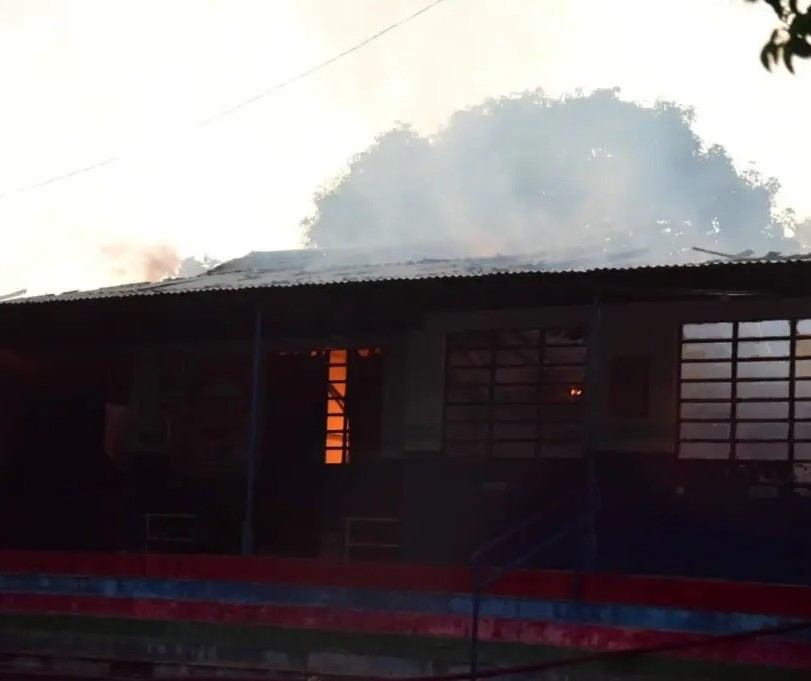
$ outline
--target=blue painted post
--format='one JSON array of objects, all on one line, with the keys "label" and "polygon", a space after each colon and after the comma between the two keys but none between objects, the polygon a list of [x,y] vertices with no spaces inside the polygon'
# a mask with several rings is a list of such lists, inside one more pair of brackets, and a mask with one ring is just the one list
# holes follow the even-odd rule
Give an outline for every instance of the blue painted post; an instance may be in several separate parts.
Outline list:
[{"label": "blue painted post", "polygon": [[482,592],[481,581],[478,568],[474,567],[472,571],[474,583],[471,618],[470,645],[469,677],[471,681],[476,681],[478,673],[479,626],[481,598]]},{"label": "blue painted post", "polygon": [[261,376],[262,317],[261,309],[257,306],[255,314],[255,322],[253,352],[251,402],[246,478],[245,511],[242,532],[241,553],[245,556],[252,556],[254,549],[254,530],[253,526],[256,460],[257,456],[259,411]]},{"label": "blue painted post", "polygon": [[596,467],[596,451],[599,446],[597,431],[600,416],[599,401],[601,364],[600,359],[602,336],[602,309],[599,292],[595,292],[592,304],[592,311],[588,334],[586,377],[585,462],[585,475],[586,491],[585,500],[586,526],[582,529],[583,535],[581,546],[582,554],[579,561],[579,569],[575,573],[573,585],[575,599],[579,600],[582,595],[582,573],[592,572],[595,568],[597,541],[596,517],[599,493],[597,488]]},{"label": "blue painted post", "polygon": [[603,337],[602,330],[602,308],[599,290],[596,291],[593,299],[589,338],[587,364],[587,402],[586,463],[587,505],[589,520],[586,532],[586,543],[584,561],[584,570],[593,571],[595,567],[597,544],[597,511],[599,492],[596,470],[596,452],[599,446],[597,429],[599,424],[600,411],[598,398],[601,385],[600,376],[601,368],[600,355]]}]

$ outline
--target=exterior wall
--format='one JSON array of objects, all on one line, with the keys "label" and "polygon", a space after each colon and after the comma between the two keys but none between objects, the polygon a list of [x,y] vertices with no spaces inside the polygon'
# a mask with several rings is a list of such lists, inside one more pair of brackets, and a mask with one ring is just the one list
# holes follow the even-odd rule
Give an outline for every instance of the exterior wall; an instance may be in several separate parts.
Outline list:
[{"label": "exterior wall", "polygon": [[410,348],[406,336],[388,339],[384,345],[384,381],[382,401],[381,448],[381,457],[385,459],[400,458],[406,448],[405,435],[407,431],[408,417],[406,413],[406,386],[411,376],[410,368],[414,358],[409,357]]},{"label": "exterior wall", "polygon": [[[675,452],[679,333],[681,323],[811,317],[811,301],[796,299],[753,301],[742,299],[726,301],[666,302],[649,304],[608,305],[603,309],[600,330],[598,392],[599,397],[597,446],[601,449],[670,454]],[[589,325],[591,310],[585,307],[552,307],[529,310],[504,310],[428,317],[408,338],[408,381],[406,387],[404,425],[404,451],[415,453],[437,452],[441,450],[444,379],[445,333],[455,330],[505,328],[539,328],[572,325]],[[607,376],[612,358],[629,355],[649,357],[650,361],[650,400],[648,417],[643,419],[610,419],[606,414]]]},{"label": "exterior wall", "polygon": [[408,375],[405,385],[404,425],[403,448],[405,453],[413,454],[436,453],[441,447],[443,402],[444,394],[444,354],[445,342],[443,329],[422,328],[412,332],[408,337],[407,348]]},{"label": "exterior wall", "polygon": [[[758,301],[732,300],[607,306],[602,312],[599,352],[597,448],[596,472],[602,505],[595,530],[596,542],[595,570],[625,573],[658,574],[808,584],[808,561],[811,556],[811,542],[805,529],[811,521],[811,488],[798,483],[791,461],[688,460],[676,457],[680,327],[682,323],[799,318],[811,317],[811,302],[803,300]],[[407,560],[462,562],[497,533],[583,489],[586,465],[584,459],[523,459],[463,460],[442,455],[445,333],[460,329],[535,328],[588,324],[591,311],[586,307],[495,311],[431,317],[409,337],[408,382],[406,386],[403,524],[407,533],[402,556]],[[615,418],[608,415],[608,378],[612,360],[630,355],[649,358],[649,409],[645,418]],[[534,559],[536,568],[572,568],[585,559],[583,546],[573,539]],[[580,512],[572,503],[563,510],[551,511],[545,525],[533,532],[533,543],[554,535]]]}]

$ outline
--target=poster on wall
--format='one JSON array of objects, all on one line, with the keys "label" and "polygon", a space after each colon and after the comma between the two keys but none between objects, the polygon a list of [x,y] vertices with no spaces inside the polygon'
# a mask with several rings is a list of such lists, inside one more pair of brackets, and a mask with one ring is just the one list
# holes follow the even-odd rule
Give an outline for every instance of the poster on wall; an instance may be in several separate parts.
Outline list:
[{"label": "poster on wall", "polygon": [[168,455],[177,407],[182,404],[186,390],[185,384],[188,371],[187,358],[179,352],[163,351],[155,355],[145,355],[140,358],[140,366],[134,377],[135,383],[132,400],[132,407],[134,423],[130,449],[142,455]]},{"label": "poster on wall", "polygon": [[190,387],[181,403],[174,410],[171,453],[173,468],[180,474],[194,476],[216,476],[243,471],[246,452],[250,404],[250,358],[241,356],[233,356],[200,358],[195,364],[189,379]]}]

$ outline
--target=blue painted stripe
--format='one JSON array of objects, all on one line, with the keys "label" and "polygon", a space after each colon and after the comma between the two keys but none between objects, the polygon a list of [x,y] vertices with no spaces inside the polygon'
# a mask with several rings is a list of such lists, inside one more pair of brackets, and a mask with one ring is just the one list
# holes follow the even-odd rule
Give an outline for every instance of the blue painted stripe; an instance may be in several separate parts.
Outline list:
[{"label": "blue painted stripe", "polygon": [[[239,582],[223,582],[128,579],[20,574],[0,574],[0,593],[20,593],[117,598],[213,601],[241,604],[324,607],[368,611],[470,615],[472,607],[469,595],[358,589],[335,587],[315,588]],[[794,620],[775,616],[690,610],[653,607],[561,601],[549,601],[496,597],[483,597],[481,605],[481,616],[507,619],[558,622],[686,632],[700,634],[725,634],[780,625]],[[811,642],[811,631],[802,631],[790,634],[791,639]]]}]

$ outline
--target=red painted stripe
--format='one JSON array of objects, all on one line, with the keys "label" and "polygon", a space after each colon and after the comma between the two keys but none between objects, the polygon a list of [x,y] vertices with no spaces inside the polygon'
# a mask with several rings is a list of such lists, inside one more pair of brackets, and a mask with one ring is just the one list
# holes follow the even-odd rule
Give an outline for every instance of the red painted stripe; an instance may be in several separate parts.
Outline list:
[{"label": "red painted stripe", "polygon": [[[369,612],[316,607],[278,606],[259,606],[192,601],[122,599],[24,594],[1,594],[0,612],[91,616],[180,622],[185,621],[266,626],[295,629],[350,632],[360,634],[385,634],[448,638],[467,638],[469,634],[469,618],[459,615]],[[480,636],[483,641],[518,643],[600,651],[612,651],[672,645],[692,641],[707,641],[713,637],[674,632],[563,623],[485,618],[480,621]],[[751,639],[717,643],[669,654],[695,659],[811,670],[811,645],[793,641],[766,639]]]},{"label": "red painted stripe", "polygon": [[[15,552],[0,552],[0,572],[30,573],[189,580],[238,581],[313,586],[466,593],[470,592],[471,583],[467,569],[459,566],[433,566],[409,564],[360,563],[272,558],[249,558],[218,556],[182,556]],[[595,574],[583,576],[581,598],[589,602],[668,607],[709,611],[757,613],[811,619],[811,588],[807,587],[719,581]],[[542,571],[518,571],[508,575],[490,590],[490,594],[523,598],[571,600],[573,592],[573,577],[570,573]]]}]

